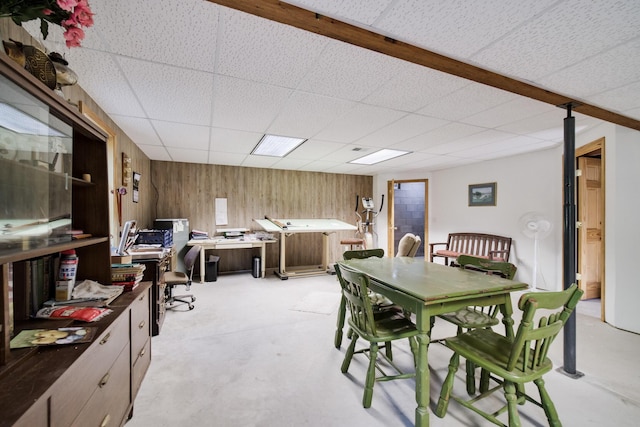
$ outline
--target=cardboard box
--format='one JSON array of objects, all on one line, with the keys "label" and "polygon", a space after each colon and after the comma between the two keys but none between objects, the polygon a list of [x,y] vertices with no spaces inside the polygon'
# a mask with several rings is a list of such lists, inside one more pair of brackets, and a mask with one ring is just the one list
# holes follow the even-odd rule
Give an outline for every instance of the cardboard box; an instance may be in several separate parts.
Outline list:
[{"label": "cardboard box", "polygon": [[126,255],[122,256],[111,256],[111,263],[114,264],[128,264],[132,263],[132,256],[130,255]]}]

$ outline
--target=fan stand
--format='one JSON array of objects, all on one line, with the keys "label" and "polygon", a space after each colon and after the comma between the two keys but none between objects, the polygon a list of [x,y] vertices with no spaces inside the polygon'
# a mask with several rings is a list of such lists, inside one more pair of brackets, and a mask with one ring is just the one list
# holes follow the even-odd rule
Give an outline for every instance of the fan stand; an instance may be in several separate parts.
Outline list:
[{"label": "fan stand", "polygon": [[535,291],[537,290],[537,283],[538,255],[538,234],[536,233],[534,237],[534,252],[533,271],[532,290]]}]

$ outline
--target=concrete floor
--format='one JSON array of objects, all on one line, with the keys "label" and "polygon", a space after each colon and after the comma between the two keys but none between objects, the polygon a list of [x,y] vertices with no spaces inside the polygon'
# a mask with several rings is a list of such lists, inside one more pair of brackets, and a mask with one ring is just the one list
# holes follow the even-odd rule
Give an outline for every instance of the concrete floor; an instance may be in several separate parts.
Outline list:
[{"label": "concrete floor", "polygon": [[[335,276],[328,275],[282,280],[272,275],[265,279],[255,279],[249,274],[220,275],[216,282],[192,285],[191,291],[198,297],[194,311],[169,311],[160,335],[152,339],[152,363],[135,402],[133,417],[127,427],[198,426],[250,427],[319,426],[412,426],[414,421],[415,400],[413,379],[376,383],[371,408],[365,410],[361,404],[367,357],[356,355],[346,376],[339,371],[347,340],[338,351],[333,345],[339,290]],[[556,370],[544,376],[564,426],[636,426],[640,417],[640,372],[637,361],[640,350],[640,336],[613,328],[589,314],[599,312],[595,302],[578,305],[577,326],[577,369],[585,376],[574,380]],[[431,409],[435,406],[451,353],[442,345],[432,344],[429,350],[431,373]],[[490,423],[452,401],[446,417],[441,419],[431,414],[430,426],[486,426]],[[525,426],[547,426],[543,410],[531,404],[520,407],[522,422]],[[407,341],[394,344],[394,361],[411,369],[411,357]],[[437,321],[433,332],[434,338],[452,335],[456,332],[447,322]],[[562,338],[558,337],[550,355],[556,367],[563,363]],[[464,373],[461,368],[453,391],[464,395]]]}]

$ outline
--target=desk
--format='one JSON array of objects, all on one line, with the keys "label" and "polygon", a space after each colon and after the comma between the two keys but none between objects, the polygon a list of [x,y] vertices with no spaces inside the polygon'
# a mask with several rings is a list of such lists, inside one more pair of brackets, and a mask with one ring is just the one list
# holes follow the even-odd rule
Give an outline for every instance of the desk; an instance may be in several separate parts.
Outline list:
[{"label": "desk", "polygon": [[430,399],[430,383],[428,361],[428,346],[430,339],[430,318],[436,315],[454,311],[470,305],[499,305],[502,313],[507,335],[513,337],[513,324],[510,292],[527,289],[527,284],[501,278],[494,275],[487,275],[424,261],[420,259],[404,257],[388,257],[382,258],[356,259],[340,262],[369,276],[371,289],[386,296],[395,303],[416,314],[416,326],[418,330],[418,365],[416,369],[416,396],[417,406],[415,416],[415,426],[429,426],[429,416],[428,407]]},{"label": "desk", "polygon": [[[328,241],[329,235],[339,231],[353,231],[357,230],[356,226],[334,219],[270,219],[255,220],[267,233],[280,233],[280,245],[279,268],[275,273],[283,280],[287,280],[290,276],[311,275],[323,274],[328,272],[328,264],[329,252]],[[286,265],[286,238],[297,233],[322,233],[323,239],[322,265],[303,268],[287,270]]]},{"label": "desk", "polygon": [[208,239],[193,239],[188,241],[186,245],[191,246],[198,245],[202,247],[200,254],[200,283],[204,283],[205,277],[205,268],[206,250],[223,250],[249,248],[261,248],[261,277],[265,278],[266,250],[266,245],[270,243],[275,243],[277,240],[260,240],[255,238],[245,237],[241,239],[229,239],[222,237],[218,238]]}]

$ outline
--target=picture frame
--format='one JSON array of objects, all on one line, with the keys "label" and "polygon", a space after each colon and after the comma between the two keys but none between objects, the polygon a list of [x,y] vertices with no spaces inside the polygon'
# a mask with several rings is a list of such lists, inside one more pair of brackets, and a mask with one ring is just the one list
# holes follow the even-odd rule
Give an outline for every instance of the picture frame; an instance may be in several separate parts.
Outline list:
[{"label": "picture frame", "polygon": [[472,184],[468,186],[468,206],[472,207],[481,206],[496,206],[497,198],[497,183],[495,182],[490,183]]}]

